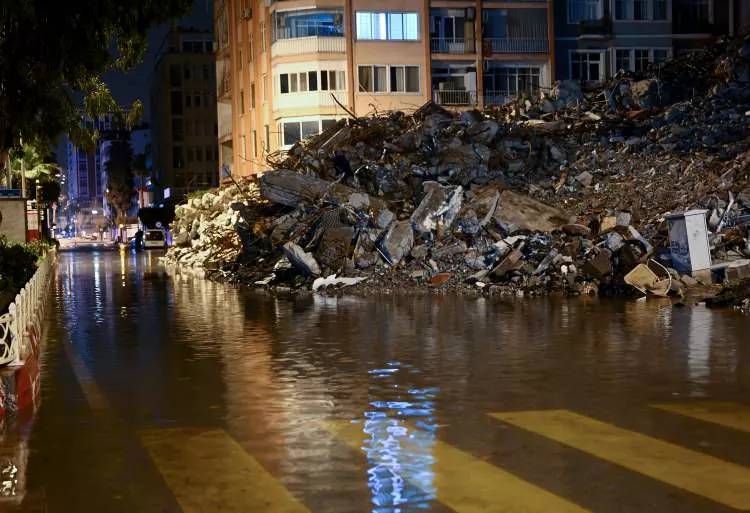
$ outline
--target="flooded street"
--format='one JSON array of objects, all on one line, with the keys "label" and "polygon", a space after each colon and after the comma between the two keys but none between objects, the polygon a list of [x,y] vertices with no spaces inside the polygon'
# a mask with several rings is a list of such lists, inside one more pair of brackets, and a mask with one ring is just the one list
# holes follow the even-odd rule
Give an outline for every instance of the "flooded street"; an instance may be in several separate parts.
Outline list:
[{"label": "flooded street", "polygon": [[0,498],[0,510],[44,512],[289,512],[294,513],[519,512],[721,512],[750,509],[750,318],[731,311],[710,311],[702,307],[675,309],[667,302],[624,302],[594,299],[501,301],[455,297],[404,297],[279,299],[200,280],[175,281],[165,275],[156,253],[111,253],[60,254],[51,314],[42,355],[41,398],[34,419],[10,427],[2,443],[3,455],[12,454],[22,478],[18,488],[20,505]]}]

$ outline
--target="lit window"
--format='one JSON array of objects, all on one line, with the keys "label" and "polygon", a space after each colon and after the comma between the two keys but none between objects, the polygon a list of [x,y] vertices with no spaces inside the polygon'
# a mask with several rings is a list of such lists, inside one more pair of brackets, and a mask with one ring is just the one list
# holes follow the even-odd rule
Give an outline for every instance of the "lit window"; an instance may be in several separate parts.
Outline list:
[{"label": "lit window", "polygon": [[357,39],[362,40],[383,40],[406,41],[415,41],[419,39],[419,20],[418,13],[412,12],[356,12],[356,31]]}]

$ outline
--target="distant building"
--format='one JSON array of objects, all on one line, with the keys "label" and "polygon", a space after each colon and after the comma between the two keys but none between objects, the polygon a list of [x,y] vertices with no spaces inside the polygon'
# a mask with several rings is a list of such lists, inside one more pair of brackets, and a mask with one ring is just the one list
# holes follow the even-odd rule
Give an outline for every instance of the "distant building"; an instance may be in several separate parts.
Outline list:
[{"label": "distant building", "polygon": [[94,233],[107,224],[105,195],[106,185],[104,170],[106,163],[106,152],[101,151],[109,141],[129,136],[129,132],[117,126],[113,115],[107,113],[94,120],[89,119],[85,121],[87,126],[98,131],[99,135],[96,148],[93,152],[88,152],[84,149],[76,146],[69,138],[66,142],[67,162],[65,173],[65,179],[67,204],[64,210],[67,214],[67,222],[72,228],[74,224],[78,233],[85,231],[89,233]]},{"label": "distant building", "polygon": [[561,79],[571,78],[586,81],[599,81],[611,76],[619,70],[643,71],[650,63],[658,63],[687,52],[704,49],[716,36],[747,32],[749,10],[747,0],[556,0],[554,4],[554,13],[557,77]]},{"label": "distant building", "polygon": [[160,55],[153,71],[151,87],[151,103],[152,151],[155,193],[162,198],[167,194],[173,197],[181,197],[191,191],[217,185],[219,172],[217,139],[216,82],[211,33],[174,27],[167,35],[160,50]]},{"label": "distant building", "polygon": [[214,0],[219,136],[221,166],[239,177],[265,171],[267,158],[279,151],[285,151],[300,140],[320,133],[351,112],[361,117],[374,111],[415,110],[430,100],[453,109],[468,109],[503,103],[522,94],[532,94],[550,86],[553,78],[551,10],[550,0],[463,1],[459,0],[315,0],[305,3],[282,0]]}]

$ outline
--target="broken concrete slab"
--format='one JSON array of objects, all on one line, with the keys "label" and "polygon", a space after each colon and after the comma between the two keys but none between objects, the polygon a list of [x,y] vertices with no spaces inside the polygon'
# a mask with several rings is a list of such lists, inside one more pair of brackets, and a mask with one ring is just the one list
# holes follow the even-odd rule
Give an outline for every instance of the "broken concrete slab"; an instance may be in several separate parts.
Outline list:
[{"label": "broken concrete slab", "polygon": [[414,244],[414,235],[411,220],[405,220],[392,223],[386,234],[378,247],[385,261],[391,266],[397,266],[402,260],[402,259],[409,255]]},{"label": "broken concrete slab", "polygon": [[306,275],[317,276],[321,274],[321,270],[317,262],[311,253],[307,253],[298,245],[292,242],[289,242],[281,246],[284,254],[294,267],[298,269]]},{"label": "broken concrete slab", "polygon": [[342,204],[347,203],[353,194],[358,194],[361,203],[366,196],[371,210],[378,212],[386,207],[384,202],[376,198],[372,198],[351,188],[336,182],[330,182],[311,175],[305,175],[289,170],[282,170],[265,172],[260,178],[260,188],[262,197],[272,202],[291,207],[297,207],[300,203],[315,204],[327,202]]},{"label": "broken concrete slab", "polygon": [[566,212],[524,195],[519,194],[509,190],[505,190],[501,193],[498,207],[495,213],[494,218],[511,233],[520,230],[541,231],[553,231],[559,229],[563,226],[570,223],[570,217]]}]

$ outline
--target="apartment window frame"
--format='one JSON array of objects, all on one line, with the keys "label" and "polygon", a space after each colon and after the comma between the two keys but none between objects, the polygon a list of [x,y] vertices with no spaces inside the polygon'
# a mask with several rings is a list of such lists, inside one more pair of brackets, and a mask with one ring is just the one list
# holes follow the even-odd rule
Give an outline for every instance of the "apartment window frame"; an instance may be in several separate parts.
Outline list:
[{"label": "apartment window frame", "polygon": [[[419,42],[422,38],[420,22],[420,13],[416,11],[356,11],[354,18],[354,33],[357,41],[381,41],[404,42]],[[415,25],[407,24],[407,16],[414,16]],[[414,37],[409,37],[412,28],[416,29]]]},{"label": "apartment window frame", "polygon": [[[596,21],[602,19],[604,15],[604,0],[567,0],[567,7],[566,12],[568,24],[577,25],[582,22],[587,21]],[[579,7],[585,13],[580,17],[575,14],[574,8]],[[596,13],[591,17],[587,16],[586,9],[593,9]]]},{"label": "apartment window frame", "polygon": [[[334,118],[322,118],[308,119],[304,118],[295,118],[285,119],[279,122],[279,131],[281,138],[281,147],[287,149],[308,138],[319,135],[327,130],[331,125],[336,123],[338,120]],[[296,125],[298,137],[295,141],[287,141],[287,125]],[[317,130],[313,133],[310,129],[313,123],[317,123]],[[305,134],[305,124],[307,127],[307,134]]]},{"label": "apartment window frame", "polygon": [[[403,95],[417,95],[422,94],[422,66],[413,64],[361,64],[357,66],[357,85],[356,92],[360,95],[382,95],[386,94]],[[393,90],[392,83],[393,74],[392,69],[403,68],[406,74],[406,68],[417,68],[417,79],[418,91],[401,91]],[[362,88],[362,69],[369,69],[371,72],[370,76],[373,87],[373,90],[367,90]],[[376,78],[376,69],[384,69],[384,78],[385,90],[375,90]]]},{"label": "apartment window frame", "polygon": [[[612,19],[616,22],[639,23],[668,23],[672,21],[672,4],[673,0],[611,0],[611,7]],[[645,2],[646,6],[647,17],[643,19],[635,19],[635,4],[638,2]],[[618,3],[625,2],[628,7],[627,16],[618,16]],[[657,4],[664,4],[665,18],[656,18],[656,12]]]},{"label": "apartment window frame", "polygon": [[[517,97],[524,94],[534,95],[544,88],[545,70],[543,64],[518,63],[505,63],[500,61],[496,61],[497,63],[494,67],[483,71],[484,77],[484,95],[488,92],[495,93],[505,93],[509,97]],[[514,83],[514,88],[509,87],[505,89],[499,88],[497,83],[498,77],[500,81],[507,79],[509,85],[512,79]],[[492,83],[494,87],[487,90],[488,74],[490,74]],[[504,76],[501,74],[505,72]]]},{"label": "apartment window frame", "polygon": [[[599,76],[596,80],[588,79],[585,82],[601,82],[607,77],[606,68],[607,59],[605,57],[606,50],[602,49],[571,49],[569,52],[569,75],[572,79],[574,76],[573,72],[574,66],[573,57],[577,55],[590,55],[597,54],[599,57]],[[587,59],[588,72],[590,72],[590,68],[592,61],[591,59]],[[579,78],[575,79],[573,80],[585,81]]]},{"label": "apartment window frame", "polygon": [[[346,80],[345,71],[341,70],[335,70],[325,69],[321,70],[298,71],[279,73],[275,80],[276,87],[275,90],[281,95],[315,92],[323,91],[325,92],[329,91],[333,92],[346,90]],[[331,88],[331,83],[335,83],[335,88]],[[339,84],[344,87],[339,89]]]},{"label": "apartment window frame", "polygon": [[665,61],[673,58],[673,51],[672,47],[621,47],[612,49],[612,67],[613,73],[619,72],[621,68],[619,60],[618,52],[628,52],[628,68],[624,71],[633,72],[643,72],[647,68],[638,69],[637,52],[648,51],[647,60],[648,64],[659,64],[656,60],[656,51],[662,51],[666,52]]}]

